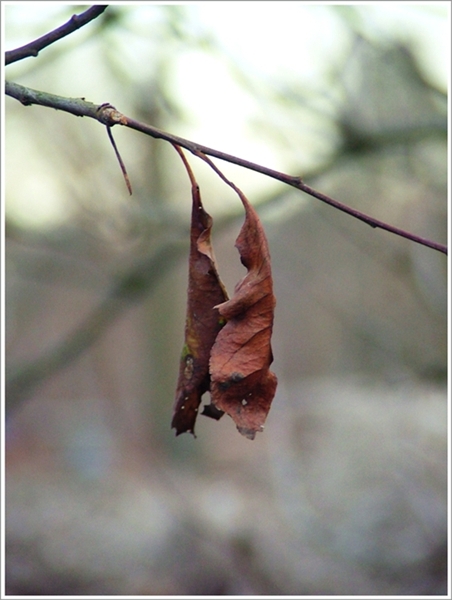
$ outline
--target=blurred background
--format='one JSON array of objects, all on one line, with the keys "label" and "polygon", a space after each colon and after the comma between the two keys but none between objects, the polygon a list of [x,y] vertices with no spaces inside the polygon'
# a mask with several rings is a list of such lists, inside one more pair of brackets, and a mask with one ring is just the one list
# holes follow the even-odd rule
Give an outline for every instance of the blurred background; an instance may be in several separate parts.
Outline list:
[{"label": "blurred background", "polygon": [[[112,130],[134,188],[130,198],[104,128],[94,121],[36,106],[26,107],[8,96],[5,100],[6,349],[7,355],[6,484],[6,592],[21,595],[233,595],[446,594],[447,582],[447,258],[443,254],[366,225],[276,181],[220,161],[215,162],[258,209],[269,239],[277,304],[273,342],[278,388],[264,431],[251,442],[240,435],[227,415],[218,422],[199,416],[194,436],[175,436],[170,424],[185,322],[190,185],[179,157],[169,144],[117,126]],[[295,2],[237,3],[205,2],[187,5],[111,5],[100,18],[33,57],[7,67],[7,79],[35,89],[116,106],[122,113],[180,136],[299,177],[314,188],[379,219],[440,243],[447,243],[447,82],[449,59],[449,3],[384,3],[343,6]],[[189,155],[206,208],[214,220],[213,241],[221,273],[230,293],[244,273],[234,243],[243,221],[243,210],[236,195],[201,161]],[[5,49],[13,49],[64,23],[84,7],[45,2],[4,5]]]}]

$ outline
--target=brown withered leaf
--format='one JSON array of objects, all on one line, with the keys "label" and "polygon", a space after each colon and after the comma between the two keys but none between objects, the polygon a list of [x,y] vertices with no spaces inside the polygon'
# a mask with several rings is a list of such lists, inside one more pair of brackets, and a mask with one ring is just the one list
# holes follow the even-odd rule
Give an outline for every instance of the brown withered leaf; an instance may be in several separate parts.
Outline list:
[{"label": "brown withered leaf", "polygon": [[[192,185],[192,208],[190,238],[188,296],[185,329],[185,339],[181,357],[174,409],[171,427],[176,429],[176,436],[186,431],[194,433],[194,427],[202,395],[208,390],[210,385],[209,362],[211,348],[218,333],[224,324],[224,320],[215,306],[227,300],[228,296],[218,274],[210,239],[212,220],[203,207],[199,189],[189,165],[179,147],[175,146],[186,166]],[[217,419],[224,414],[214,406],[207,406],[204,411],[207,415]]]},{"label": "brown withered leaf", "polygon": [[246,218],[236,242],[242,263],[248,269],[248,273],[236,286],[233,297],[217,306],[220,314],[227,322],[219,332],[211,351],[210,365],[212,402],[218,409],[227,413],[232,417],[240,433],[250,439],[254,439],[255,433],[263,430],[263,426],[276,390],[277,377],[268,369],[273,360],[271,344],[275,302],[273,291],[270,256],[266,236],[257,213],[240,190],[223,176],[224,180],[237,191],[245,208]]}]

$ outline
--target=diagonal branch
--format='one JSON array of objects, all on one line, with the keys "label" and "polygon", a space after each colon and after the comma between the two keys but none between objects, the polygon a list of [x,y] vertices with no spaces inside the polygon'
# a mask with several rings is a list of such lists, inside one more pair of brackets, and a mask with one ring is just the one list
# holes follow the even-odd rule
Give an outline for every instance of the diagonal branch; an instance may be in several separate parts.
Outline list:
[{"label": "diagonal branch", "polygon": [[378,228],[438,251],[447,254],[447,246],[416,235],[381,221],[344,204],[314,189],[302,181],[301,177],[288,175],[238,157],[205,146],[165,132],[147,124],[137,121],[122,114],[109,104],[96,105],[79,98],[75,99],[68,98],[30,89],[13,82],[5,82],[5,93],[15,98],[25,105],[39,105],[65,111],[78,116],[86,116],[92,118],[109,127],[118,124],[135,130],[157,139],[161,139],[184,148],[196,155],[202,154],[211,156],[242,167],[265,175],[295,188],[367,224],[373,228]]},{"label": "diagonal branch", "polygon": [[164,240],[155,253],[138,263],[122,276],[111,288],[106,297],[95,306],[90,314],[52,348],[33,360],[23,365],[10,367],[6,375],[6,415],[17,409],[26,398],[28,393],[54,373],[68,365],[91,346],[126,307],[154,289],[169,266],[173,264],[179,258],[181,251],[186,249],[185,245],[177,236]]},{"label": "diagonal branch", "polygon": [[41,50],[77,30],[96,18],[105,11],[108,5],[95,5],[78,15],[73,15],[68,22],[61,26],[33,41],[23,46],[13,50],[5,52],[5,65],[13,63],[28,57],[36,57]]}]

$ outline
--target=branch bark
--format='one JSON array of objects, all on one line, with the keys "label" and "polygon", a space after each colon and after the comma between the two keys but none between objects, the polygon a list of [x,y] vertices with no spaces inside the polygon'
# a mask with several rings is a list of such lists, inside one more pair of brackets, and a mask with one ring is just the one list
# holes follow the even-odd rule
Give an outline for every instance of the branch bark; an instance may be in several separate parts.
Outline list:
[{"label": "branch bark", "polygon": [[301,177],[288,175],[249,161],[191,141],[160,130],[150,125],[138,121],[126,116],[107,103],[97,105],[80,98],[67,98],[28,88],[16,83],[6,81],[5,86],[5,93],[18,100],[25,105],[40,105],[64,111],[77,116],[84,116],[95,119],[109,128],[119,124],[157,139],[161,139],[184,148],[199,157],[199,153],[217,158],[222,160],[265,175],[295,188],[367,224],[373,228],[378,228],[438,251],[447,255],[447,246],[422,237],[374,218],[342,203],[316,190],[304,183]]},{"label": "branch bark", "polygon": [[56,29],[25,45],[10,51],[5,51],[5,65],[8,65],[28,57],[37,57],[40,51],[48,46],[79,29],[96,18],[105,11],[108,5],[95,5],[78,15],[73,15],[69,21]]}]

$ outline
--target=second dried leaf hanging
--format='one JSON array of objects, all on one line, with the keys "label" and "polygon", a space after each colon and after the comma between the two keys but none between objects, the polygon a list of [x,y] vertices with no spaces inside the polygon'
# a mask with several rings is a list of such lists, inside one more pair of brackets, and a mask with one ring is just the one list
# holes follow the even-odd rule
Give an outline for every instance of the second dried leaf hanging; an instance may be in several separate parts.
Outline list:
[{"label": "second dried leaf hanging", "polygon": [[266,236],[256,211],[241,192],[239,194],[246,210],[246,218],[236,242],[242,263],[248,269],[248,273],[236,286],[233,297],[216,307],[227,322],[219,332],[211,351],[210,365],[211,383],[210,389],[212,401],[217,408],[229,414],[235,422],[239,432],[252,440],[257,432],[262,431],[277,385],[277,377],[268,369],[273,361],[271,343],[275,303],[271,270],[270,256]]}]

